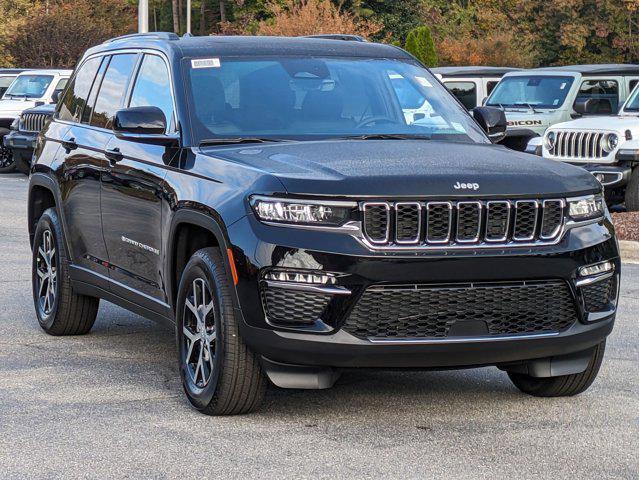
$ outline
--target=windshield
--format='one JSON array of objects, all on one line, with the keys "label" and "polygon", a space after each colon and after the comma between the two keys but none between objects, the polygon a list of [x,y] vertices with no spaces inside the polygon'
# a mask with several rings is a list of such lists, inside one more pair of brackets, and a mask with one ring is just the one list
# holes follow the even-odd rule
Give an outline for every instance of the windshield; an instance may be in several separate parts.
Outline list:
[{"label": "windshield", "polygon": [[400,136],[453,141],[488,143],[487,137],[467,113],[426,69],[397,60],[357,58],[308,58],[289,57],[277,59],[234,58],[187,60],[185,67],[188,71],[193,132],[197,143],[219,139],[254,139],[301,140],[353,137]]},{"label": "windshield", "polygon": [[16,79],[5,93],[5,97],[15,97],[40,98],[44,95],[46,91],[53,79],[53,76],[45,75],[20,75]]},{"label": "windshield", "polygon": [[568,76],[532,76],[518,76],[504,77],[496,87],[486,104],[490,106],[535,108],[556,109],[562,106],[575,78]]},{"label": "windshield", "polygon": [[636,87],[631,94],[624,107],[624,111],[631,111],[635,112],[639,111],[639,87]]}]

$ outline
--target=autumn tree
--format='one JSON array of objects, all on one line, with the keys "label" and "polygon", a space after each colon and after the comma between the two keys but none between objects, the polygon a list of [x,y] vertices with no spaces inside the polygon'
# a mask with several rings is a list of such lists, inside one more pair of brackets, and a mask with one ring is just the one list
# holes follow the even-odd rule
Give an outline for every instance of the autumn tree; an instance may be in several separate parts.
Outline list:
[{"label": "autumn tree", "polygon": [[260,21],[256,30],[256,34],[263,35],[300,36],[305,35],[338,33],[343,34],[353,34],[368,38],[381,31],[382,25],[376,22],[359,18],[353,13],[345,10],[327,0],[285,0],[283,4],[274,2],[269,5],[272,12],[272,18]]}]

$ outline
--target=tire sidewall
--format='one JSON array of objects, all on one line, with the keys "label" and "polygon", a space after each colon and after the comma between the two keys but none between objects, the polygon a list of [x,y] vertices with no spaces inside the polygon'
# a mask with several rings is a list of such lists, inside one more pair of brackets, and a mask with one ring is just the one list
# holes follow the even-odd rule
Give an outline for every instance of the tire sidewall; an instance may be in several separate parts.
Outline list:
[{"label": "tire sidewall", "polygon": [[[222,305],[222,297],[218,283],[214,278],[221,272],[216,272],[216,266],[212,264],[196,253],[186,266],[180,282],[176,307],[176,335],[180,375],[185,392],[190,402],[198,409],[204,409],[212,402],[218,390],[224,362],[226,330],[223,318],[226,306]],[[203,388],[197,387],[191,379],[184,361],[185,350],[183,329],[186,309],[185,303],[192,281],[198,278],[203,278],[206,282],[214,301],[215,328],[216,332],[214,369],[209,383]]]},{"label": "tire sidewall", "polygon": [[[41,216],[36,228],[34,238],[32,256],[32,286],[34,305],[38,321],[43,329],[47,331],[51,329],[56,318],[59,307],[60,297],[60,291],[62,279],[61,258],[61,244],[56,225],[57,218],[53,218],[56,214],[49,209]],[[40,306],[39,301],[37,271],[37,264],[38,250],[42,245],[42,238],[43,234],[46,230],[50,230],[55,247],[55,257],[54,257],[57,275],[56,288],[52,311],[47,315],[43,312]]]}]

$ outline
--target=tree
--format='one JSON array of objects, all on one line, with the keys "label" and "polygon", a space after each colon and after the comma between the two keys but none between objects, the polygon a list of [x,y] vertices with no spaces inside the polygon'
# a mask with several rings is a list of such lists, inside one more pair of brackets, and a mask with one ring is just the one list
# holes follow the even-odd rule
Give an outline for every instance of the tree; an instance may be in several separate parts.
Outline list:
[{"label": "tree", "polygon": [[272,35],[295,36],[338,33],[343,34],[354,34],[369,38],[383,29],[382,24],[359,18],[354,14],[344,10],[327,0],[285,0],[284,4],[274,2],[269,5],[273,14],[271,19],[260,21],[255,32],[260,35]]},{"label": "tree", "polygon": [[136,21],[136,9],[124,0],[101,0],[97,2],[90,0],[65,0],[54,3],[50,2],[47,9],[46,3],[36,5],[26,20],[15,31],[0,38],[0,48],[11,56],[14,64],[21,67],[38,68],[73,68],[85,50],[110,38],[135,31]]},{"label": "tree", "polygon": [[425,26],[421,26],[410,31],[406,40],[405,49],[412,54],[426,66],[429,67],[436,67],[438,64],[438,58],[430,28]]}]

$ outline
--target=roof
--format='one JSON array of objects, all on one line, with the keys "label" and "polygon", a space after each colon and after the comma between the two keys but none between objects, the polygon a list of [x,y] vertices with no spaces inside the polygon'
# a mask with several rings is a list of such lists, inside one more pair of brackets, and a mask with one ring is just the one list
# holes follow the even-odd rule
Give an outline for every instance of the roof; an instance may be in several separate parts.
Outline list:
[{"label": "roof", "polygon": [[584,75],[612,75],[635,74],[639,74],[639,64],[588,64],[586,65],[571,65],[551,67],[546,67],[534,69],[532,71],[567,72],[575,72]]},{"label": "roof", "polygon": [[19,73],[24,74],[30,74],[51,75],[55,75],[70,76],[73,72],[73,70],[61,69],[27,69],[29,70],[24,70]]},{"label": "roof", "polygon": [[147,34],[134,34],[110,40],[89,50],[87,54],[101,52],[123,47],[134,48],[155,48],[166,51],[180,57],[199,57],[207,55],[224,56],[266,56],[270,55],[289,56],[335,56],[358,57],[394,58],[413,59],[408,53],[394,46],[370,42],[355,41],[349,37],[345,39],[328,38],[251,36],[189,36],[183,37],[163,32]]},{"label": "roof", "polygon": [[2,68],[0,68],[0,69],[0,75],[7,75],[14,74],[18,74],[25,71],[25,69]]},{"label": "roof", "polygon": [[500,77],[507,73],[522,70],[518,68],[508,67],[480,66],[453,66],[449,67],[439,67],[430,69],[432,73],[439,74],[445,77],[480,77],[489,76]]}]

